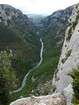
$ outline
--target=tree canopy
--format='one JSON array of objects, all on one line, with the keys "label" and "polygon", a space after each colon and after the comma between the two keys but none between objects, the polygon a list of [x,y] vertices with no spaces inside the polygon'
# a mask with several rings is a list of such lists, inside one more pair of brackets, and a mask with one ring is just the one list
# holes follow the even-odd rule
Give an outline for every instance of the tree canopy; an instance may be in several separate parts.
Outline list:
[{"label": "tree canopy", "polygon": [[13,88],[15,85],[15,78],[16,80],[15,75],[12,68],[11,64],[11,60],[10,59],[12,55],[12,52],[9,53],[9,54],[5,51],[1,51],[0,54],[0,105],[8,105],[8,103],[10,100],[10,92]]}]

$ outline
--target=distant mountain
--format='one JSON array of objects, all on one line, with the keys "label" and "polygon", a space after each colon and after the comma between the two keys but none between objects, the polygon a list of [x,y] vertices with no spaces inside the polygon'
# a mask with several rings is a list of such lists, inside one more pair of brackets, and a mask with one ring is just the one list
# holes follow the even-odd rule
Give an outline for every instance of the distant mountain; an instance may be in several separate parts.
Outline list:
[{"label": "distant mountain", "polygon": [[17,84],[19,84],[19,82],[24,76],[26,72],[35,65],[36,65],[39,60],[39,56],[40,46],[39,38],[36,33],[34,27],[33,23],[29,21],[28,17],[26,15],[22,14],[22,12],[9,5],[4,5],[0,4],[0,51],[5,50],[7,51],[12,50],[13,54],[12,61],[12,65],[14,69],[17,76]]},{"label": "distant mountain", "polygon": [[29,22],[30,20],[34,25],[34,29],[35,29],[38,34],[43,26],[41,23],[41,21],[48,15],[44,14],[27,14],[29,18]]},{"label": "distant mountain", "polygon": [[29,18],[33,18],[44,17],[49,16],[46,14],[26,14]]}]

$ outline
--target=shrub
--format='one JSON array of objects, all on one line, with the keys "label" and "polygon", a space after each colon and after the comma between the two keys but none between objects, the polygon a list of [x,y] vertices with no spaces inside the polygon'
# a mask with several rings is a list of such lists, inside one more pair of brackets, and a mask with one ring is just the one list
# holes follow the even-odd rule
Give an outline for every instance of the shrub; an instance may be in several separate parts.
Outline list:
[{"label": "shrub", "polygon": [[74,101],[74,105],[79,105],[79,68],[77,69],[72,69],[74,70],[70,73],[67,74],[72,77],[73,81],[72,83],[72,87],[74,92],[74,99],[73,97]]},{"label": "shrub", "polygon": [[65,58],[64,58],[60,61],[63,63],[65,63],[65,62],[68,58],[70,55],[72,51],[72,49],[68,50],[68,52],[66,54]]},{"label": "shrub", "polygon": [[68,37],[66,39],[67,41],[70,40],[70,39],[72,35],[72,27],[70,27],[70,29],[68,31]]},{"label": "shrub", "polygon": [[78,21],[76,19],[75,22],[72,23],[73,30],[74,30],[76,25],[77,25]]},{"label": "shrub", "polygon": [[65,63],[66,59],[64,58],[60,61],[63,63]]},{"label": "shrub", "polygon": [[78,22],[79,18],[79,13],[77,13],[76,19]]},{"label": "shrub", "polygon": [[54,86],[53,84],[53,90],[51,91],[55,92],[56,88],[55,84]]},{"label": "shrub", "polygon": [[72,51],[72,49],[68,50],[68,52],[66,54],[66,59],[69,57]]}]

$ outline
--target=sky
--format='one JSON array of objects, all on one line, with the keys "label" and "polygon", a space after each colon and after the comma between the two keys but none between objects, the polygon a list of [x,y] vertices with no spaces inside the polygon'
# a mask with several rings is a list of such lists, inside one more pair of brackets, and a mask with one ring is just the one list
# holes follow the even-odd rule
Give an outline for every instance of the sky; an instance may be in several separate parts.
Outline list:
[{"label": "sky", "polygon": [[0,4],[8,4],[16,8],[21,10],[24,14],[51,14],[55,11],[62,9],[64,9],[74,4],[79,3],[79,0],[0,0]]}]

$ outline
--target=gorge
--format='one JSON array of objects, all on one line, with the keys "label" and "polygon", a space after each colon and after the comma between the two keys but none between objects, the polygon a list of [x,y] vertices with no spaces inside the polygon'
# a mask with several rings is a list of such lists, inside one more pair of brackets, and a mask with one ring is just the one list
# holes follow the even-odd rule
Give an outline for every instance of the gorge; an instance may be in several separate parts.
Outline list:
[{"label": "gorge", "polygon": [[[12,103],[9,105],[73,105],[72,100],[72,96],[73,92],[71,82],[72,84],[72,78],[67,75],[68,72],[72,71],[73,68],[77,68],[77,67],[79,63],[78,57],[79,58],[78,48],[79,48],[78,38],[79,32],[78,27],[79,29],[79,4],[77,4],[67,8],[64,10],[59,10],[55,12],[49,16],[45,17],[35,24],[25,15],[19,10],[16,9],[8,5],[0,5],[0,51],[2,51],[6,50],[7,52],[12,51],[13,55],[11,59],[12,67],[14,71],[16,76],[16,81],[15,79],[16,84],[14,89],[11,91],[14,91],[10,94],[12,99],[9,103]],[[53,83],[53,77],[55,81]]]},{"label": "gorge", "polygon": [[17,92],[22,90],[26,83],[27,86],[26,82],[28,75],[29,77],[30,72],[39,67],[41,64],[43,60],[43,52],[44,46],[42,40],[42,38],[40,38],[41,47],[40,52],[40,60],[38,64],[30,70],[29,71],[24,77],[24,79],[23,79],[21,87],[11,93]]}]

